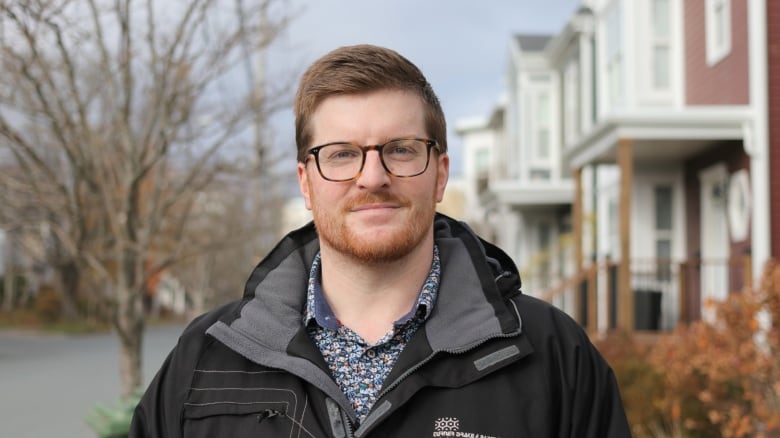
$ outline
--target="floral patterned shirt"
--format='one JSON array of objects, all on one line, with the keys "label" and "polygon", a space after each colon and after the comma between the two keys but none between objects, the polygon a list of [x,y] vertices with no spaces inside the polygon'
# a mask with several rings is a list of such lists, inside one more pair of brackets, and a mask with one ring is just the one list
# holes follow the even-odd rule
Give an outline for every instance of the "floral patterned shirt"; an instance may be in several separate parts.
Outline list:
[{"label": "floral patterned shirt", "polygon": [[411,337],[430,315],[437,297],[441,269],[438,248],[435,244],[431,268],[418,297],[415,305],[410,312],[394,323],[394,327],[374,345],[370,345],[356,333],[347,327],[340,324],[326,300],[321,287],[321,258],[319,253],[315,258],[310,272],[304,321],[310,336],[318,347],[335,380],[354,407],[360,422],[364,421],[375,401],[384,381]]}]

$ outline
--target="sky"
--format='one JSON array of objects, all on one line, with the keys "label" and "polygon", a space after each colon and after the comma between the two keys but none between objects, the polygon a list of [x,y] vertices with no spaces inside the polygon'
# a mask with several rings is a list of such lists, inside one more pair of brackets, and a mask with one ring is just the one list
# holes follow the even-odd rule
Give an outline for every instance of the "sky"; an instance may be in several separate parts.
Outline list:
[{"label": "sky", "polygon": [[[498,101],[504,89],[510,39],[514,34],[558,34],[580,5],[580,0],[308,0],[292,0],[288,4],[291,11],[296,12],[296,17],[270,50],[266,57],[269,79],[276,77],[299,77],[308,64],[331,50],[341,46],[366,43],[384,46],[397,51],[417,65],[427,77],[441,101],[448,124],[452,174],[460,174],[460,140],[453,130],[459,119],[488,115]],[[275,142],[294,148],[294,134],[291,110],[286,108],[273,120],[272,135]]]}]

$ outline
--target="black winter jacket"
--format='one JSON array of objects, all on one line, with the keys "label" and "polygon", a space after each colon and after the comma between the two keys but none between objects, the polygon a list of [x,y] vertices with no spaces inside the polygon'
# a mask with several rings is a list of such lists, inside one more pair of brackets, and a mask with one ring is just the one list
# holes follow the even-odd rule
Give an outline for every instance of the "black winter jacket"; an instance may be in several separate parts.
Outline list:
[{"label": "black winter jacket", "polygon": [[437,302],[429,319],[405,348],[387,379],[367,419],[357,427],[353,408],[330,375],[323,358],[301,323],[310,266],[319,246],[315,229],[311,224],[289,234],[255,269],[248,280],[243,299],[199,317],[186,329],[135,410],[130,437],[286,437],[304,438],[456,437],[631,437],[614,375],[577,323],[551,305],[520,293],[520,284],[516,267],[504,252],[476,237],[464,224],[437,214],[434,232],[442,263],[442,274]]}]

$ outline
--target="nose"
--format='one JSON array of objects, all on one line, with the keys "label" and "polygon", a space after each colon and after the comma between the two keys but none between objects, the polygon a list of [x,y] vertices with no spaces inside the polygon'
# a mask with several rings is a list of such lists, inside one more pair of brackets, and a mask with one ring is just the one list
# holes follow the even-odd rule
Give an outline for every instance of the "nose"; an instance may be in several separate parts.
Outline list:
[{"label": "nose", "polygon": [[361,187],[370,190],[376,190],[390,184],[390,176],[384,167],[381,161],[380,155],[378,151],[373,150],[366,152],[365,162],[362,170],[356,181],[356,183]]}]

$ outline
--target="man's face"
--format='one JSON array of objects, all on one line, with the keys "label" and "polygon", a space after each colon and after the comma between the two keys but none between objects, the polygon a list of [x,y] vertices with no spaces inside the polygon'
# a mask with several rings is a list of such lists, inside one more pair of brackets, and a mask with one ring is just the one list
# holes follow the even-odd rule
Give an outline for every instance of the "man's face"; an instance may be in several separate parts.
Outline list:
[{"label": "man's face", "polygon": [[[432,242],[432,226],[436,203],[442,199],[448,176],[449,162],[447,155],[432,152],[429,167],[423,174],[408,178],[398,178],[387,173],[381,163],[378,151],[368,151],[362,172],[356,179],[345,182],[333,182],[322,179],[312,155],[305,163],[298,163],[299,185],[308,209],[312,211],[323,249],[329,247],[343,254],[370,263],[386,262],[400,259],[425,242]],[[382,144],[396,138],[427,138],[424,122],[424,112],[422,100],[412,93],[394,90],[384,90],[365,94],[332,96],[322,101],[311,117],[312,146],[333,142],[350,142],[362,145]]]}]

